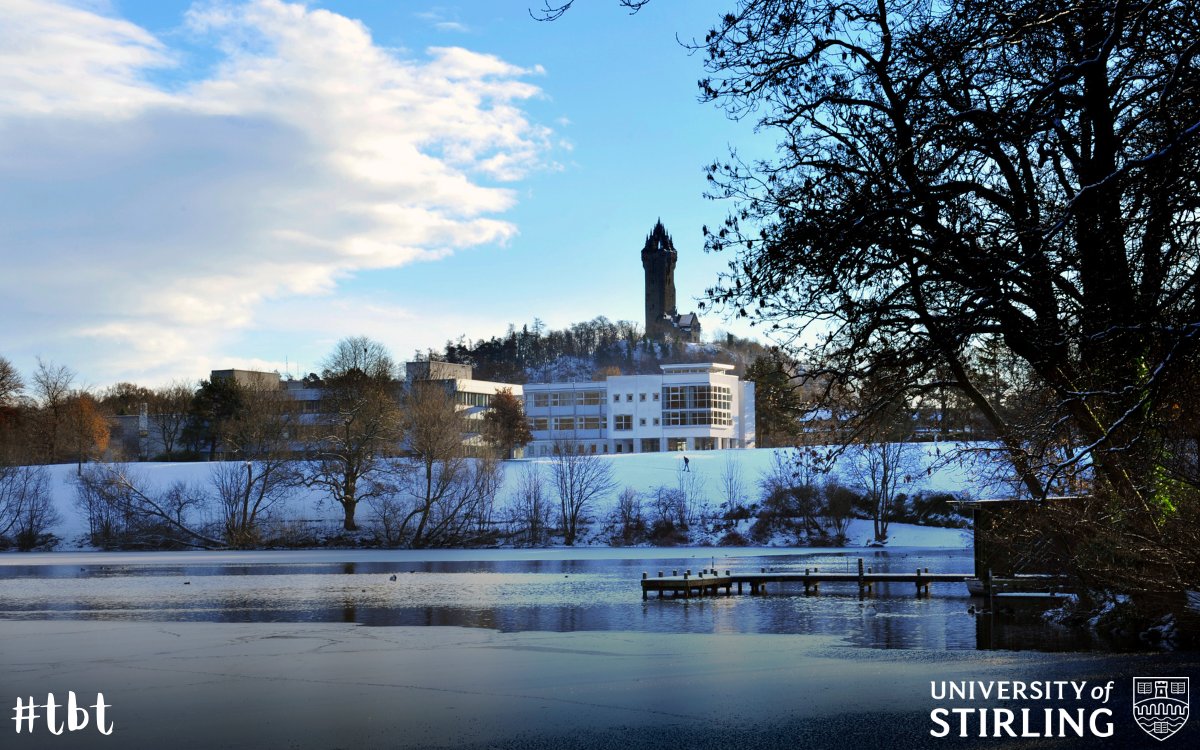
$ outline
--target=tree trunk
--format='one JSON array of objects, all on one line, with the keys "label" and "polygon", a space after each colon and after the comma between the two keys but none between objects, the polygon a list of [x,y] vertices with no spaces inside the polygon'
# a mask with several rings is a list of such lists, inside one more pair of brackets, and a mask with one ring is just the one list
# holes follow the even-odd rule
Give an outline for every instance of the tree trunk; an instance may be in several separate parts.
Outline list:
[{"label": "tree trunk", "polygon": [[358,531],[355,521],[355,512],[357,501],[348,500],[343,502],[344,516],[344,530],[349,531]]}]

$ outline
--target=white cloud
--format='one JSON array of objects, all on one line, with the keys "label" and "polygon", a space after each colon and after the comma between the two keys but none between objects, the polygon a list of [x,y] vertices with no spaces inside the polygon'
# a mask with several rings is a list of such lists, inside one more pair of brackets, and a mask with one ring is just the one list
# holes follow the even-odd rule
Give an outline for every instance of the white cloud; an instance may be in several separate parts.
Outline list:
[{"label": "white cloud", "polygon": [[430,24],[439,31],[457,33],[470,33],[472,29],[457,19],[457,15],[453,10],[440,7],[435,7],[429,10],[415,13],[415,17]]},{"label": "white cloud", "polygon": [[461,48],[431,48],[422,60],[405,59],[376,45],[363,24],[330,12],[275,0],[194,5],[185,18],[189,32],[221,53],[219,63],[200,80],[155,84],[164,72],[183,78],[177,53],[144,29],[99,11],[41,0],[0,0],[0,233],[6,271],[0,283],[0,318],[20,322],[6,356],[42,352],[79,367],[84,357],[97,378],[197,375],[194,367],[211,362],[231,335],[250,326],[268,301],[332,292],[346,275],[438,258],[468,246],[506,242],[517,228],[495,216],[514,206],[514,191],[494,184],[517,180],[542,166],[552,134],[529,120],[520,106],[541,92],[525,79],[541,73]]}]

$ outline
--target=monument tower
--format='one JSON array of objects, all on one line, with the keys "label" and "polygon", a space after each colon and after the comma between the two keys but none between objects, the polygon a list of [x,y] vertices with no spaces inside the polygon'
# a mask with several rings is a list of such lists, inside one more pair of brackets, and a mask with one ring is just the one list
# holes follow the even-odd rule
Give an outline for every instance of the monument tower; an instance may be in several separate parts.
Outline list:
[{"label": "monument tower", "polygon": [[669,335],[688,341],[698,341],[700,329],[699,320],[694,313],[679,315],[676,308],[676,295],[674,275],[678,254],[671,238],[660,219],[649,234],[641,252],[645,281],[645,332],[651,339],[662,340]]},{"label": "monument tower", "polygon": [[674,272],[677,260],[677,252],[660,219],[646,240],[641,255],[645,276],[645,332],[652,338],[659,339],[672,330],[671,320],[676,314]]}]

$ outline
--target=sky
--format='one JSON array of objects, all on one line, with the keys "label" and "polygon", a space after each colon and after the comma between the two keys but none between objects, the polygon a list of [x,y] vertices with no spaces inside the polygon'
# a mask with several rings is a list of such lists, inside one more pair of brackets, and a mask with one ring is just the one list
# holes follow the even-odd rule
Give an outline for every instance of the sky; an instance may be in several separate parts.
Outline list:
[{"label": "sky", "polygon": [[[528,9],[542,0],[331,0],[303,3],[275,0],[0,0],[0,321],[0,353],[29,378],[38,358],[74,369],[78,385],[100,388],[121,380],[154,386],[234,366],[302,375],[315,370],[340,338],[364,334],[387,345],[399,361],[457,338],[482,339],[539,319],[552,328],[592,318],[643,320],[641,245],[660,217],[680,251],[676,279],[680,312],[690,311],[728,261],[703,252],[702,225],[719,223],[731,206],[705,199],[704,165],[730,152],[766,148],[750,123],[729,121],[719,109],[696,99],[703,58],[678,42],[702,38],[731,0],[656,0],[632,17],[614,0],[584,0],[553,24],[534,21]],[[749,326],[706,313],[704,328],[754,335]]]}]

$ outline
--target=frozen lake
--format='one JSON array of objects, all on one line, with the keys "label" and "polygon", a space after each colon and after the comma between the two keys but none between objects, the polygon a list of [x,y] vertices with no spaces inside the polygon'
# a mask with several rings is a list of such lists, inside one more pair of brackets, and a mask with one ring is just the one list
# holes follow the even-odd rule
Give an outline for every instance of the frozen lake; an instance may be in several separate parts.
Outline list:
[{"label": "frozen lake", "polygon": [[737,596],[700,599],[640,599],[640,573],[703,568],[796,571],[817,567],[827,571],[854,571],[860,557],[876,571],[907,572],[920,567],[939,572],[971,572],[971,554],[954,549],[822,550],[671,548],[665,549],[233,552],[225,553],[61,553],[0,556],[0,618],[12,620],[62,620],[245,623],[352,623],[369,626],[458,626],[501,631],[798,634],[834,637],[849,645],[874,648],[1086,650],[1094,646],[1086,635],[1043,624],[1035,613],[996,620],[969,612],[972,602],[962,584],[934,585],[932,597],[916,599],[911,585],[882,585],[876,594],[860,600],[856,586],[826,584],[818,597],[772,587],[768,597]]}]

